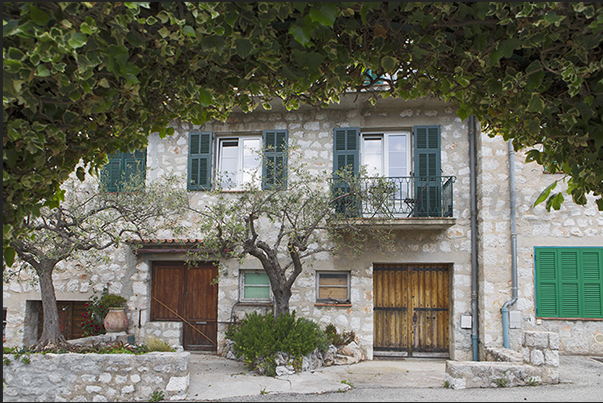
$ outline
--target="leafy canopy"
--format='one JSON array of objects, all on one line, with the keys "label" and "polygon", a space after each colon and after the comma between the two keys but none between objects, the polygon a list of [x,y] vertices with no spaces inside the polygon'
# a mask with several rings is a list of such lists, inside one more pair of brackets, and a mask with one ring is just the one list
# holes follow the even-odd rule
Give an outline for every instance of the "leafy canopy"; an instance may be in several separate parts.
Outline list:
[{"label": "leafy canopy", "polygon": [[[535,147],[527,158],[545,166],[549,172],[563,171],[568,177],[568,192],[575,203],[586,204],[589,192],[597,196],[598,209],[603,210],[603,8],[599,3],[448,2],[442,3],[347,2],[343,3],[155,2],[151,3],[123,2],[4,2],[3,9],[3,221],[5,263],[11,263],[15,252],[8,246],[11,239],[25,235],[21,227],[22,218],[37,213],[43,204],[56,208],[63,195],[59,187],[81,160],[94,171],[105,163],[109,154],[145,147],[149,133],[172,134],[169,122],[177,117],[199,125],[211,119],[225,119],[235,106],[247,112],[277,96],[291,109],[303,102],[320,106],[336,101],[343,91],[371,87],[375,77],[390,74],[378,96],[394,96],[409,99],[433,95],[457,102],[461,119],[474,114],[488,133],[514,139],[515,148]],[[563,200],[562,193],[544,194],[548,207],[558,208]],[[82,179],[87,172],[79,167],[76,174]]]}]

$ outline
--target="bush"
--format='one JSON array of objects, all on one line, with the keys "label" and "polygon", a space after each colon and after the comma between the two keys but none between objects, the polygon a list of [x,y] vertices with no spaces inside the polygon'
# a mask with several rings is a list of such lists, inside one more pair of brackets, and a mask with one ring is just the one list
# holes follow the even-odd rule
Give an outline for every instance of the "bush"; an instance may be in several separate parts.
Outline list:
[{"label": "bush", "polygon": [[326,325],[325,332],[329,344],[332,344],[337,347],[345,346],[355,340],[356,336],[354,331],[345,332],[339,333],[336,327],[332,324]]},{"label": "bush", "polygon": [[242,357],[250,369],[258,369],[258,365],[264,365],[268,363],[269,367],[266,372],[270,374],[274,374],[275,365],[274,360],[276,353],[281,352],[294,356],[296,361],[301,361],[302,356],[309,354],[318,348],[324,353],[328,347],[328,342],[325,334],[316,323],[311,320],[303,318],[297,318],[294,310],[292,313],[284,314],[275,319],[271,312],[264,316],[256,312],[247,315],[238,323],[229,327],[226,333],[226,337],[234,342],[233,348],[237,357]]},{"label": "bush", "polygon": [[174,351],[174,347],[166,341],[154,336],[150,336],[147,340],[145,345],[148,351],[170,352]]}]

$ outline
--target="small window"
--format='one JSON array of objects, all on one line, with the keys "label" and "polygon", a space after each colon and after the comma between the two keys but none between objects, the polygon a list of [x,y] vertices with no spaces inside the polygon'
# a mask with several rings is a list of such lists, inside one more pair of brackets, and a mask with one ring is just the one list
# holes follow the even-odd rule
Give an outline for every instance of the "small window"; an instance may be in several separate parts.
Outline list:
[{"label": "small window", "polygon": [[110,192],[119,192],[137,189],[144,184],[146,172],[146,149],[136,151],[133,153],[117,153],[110,158],[108,163],[101,169],[101,182],[105,191]]},{"label": "small window", "polygon": [[240,301],[271,301],[271,292],[269,279],[267,275],[264,271],[252,270],[241,271],[241,282]]},{"label": "small window", "polygon": [[350,272],[319,272],[317,275],[317,302],[328,303],[350,303]]}]

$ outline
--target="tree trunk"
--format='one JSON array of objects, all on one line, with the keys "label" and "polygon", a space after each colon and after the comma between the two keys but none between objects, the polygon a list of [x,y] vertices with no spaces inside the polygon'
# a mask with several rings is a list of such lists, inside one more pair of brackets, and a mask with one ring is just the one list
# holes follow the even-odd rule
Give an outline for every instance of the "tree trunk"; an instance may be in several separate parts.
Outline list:
[{"label": "tree trunk", "polygon": [[288,289],[284,286],[285,289],[281,289],[273,290],[274,297],[275,301],[274,312],[275,318],[278,318],[280,315],[289,313],[289,301],[292,294],[290,289]]},{"label": "tree trunk", "polygon": [[40,283],[40,290],[44,317],[42,334],[38,341],[32,346],[36,350],[42,350],[46,348],[63,347],[67,345],[67,341],[60,331],[57,303],[54,286],[52,280],[52,273],[55,265],[46,264],[36,270]]}]

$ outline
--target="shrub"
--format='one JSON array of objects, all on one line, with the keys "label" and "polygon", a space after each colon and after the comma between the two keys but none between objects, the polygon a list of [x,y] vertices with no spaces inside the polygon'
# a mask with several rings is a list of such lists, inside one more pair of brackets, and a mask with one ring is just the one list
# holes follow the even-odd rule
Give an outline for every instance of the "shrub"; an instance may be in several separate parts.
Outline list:
[{"label": "shrub", "polygon": [[297,318],[294,310],[292,313],[284,314],[275,319],[271,312],[264,316],[256,312],[248,314],[238,323],[229,327],[225,336],[234,342],[233,347],[237,357],[242,357],[250,369],[258,369],[258,365],[270,365],[266,372],[273,375],[275,370],[274,357],[279,351],[295,357],[295,361],[300,361],[302,356],[309,354],[318,348],[324,353],[328,347],[327,337],[317,324],[309,319]]},{"label": "shrub", "polygon": [[329,344],[332,344],[338,347],[344,346],[354,341],[356,336],[354,331],[343,332],[339,333],[336,327],[332,324],[330,324],[325,327],[325,332]]},{"label": "shrub", "polygon": [[165,341],[154,336],[150,336],[147,340],[145,345],[148,351],[155,351],[170,352],[174,351],[174,350],[173,346],[166,341]]}]

